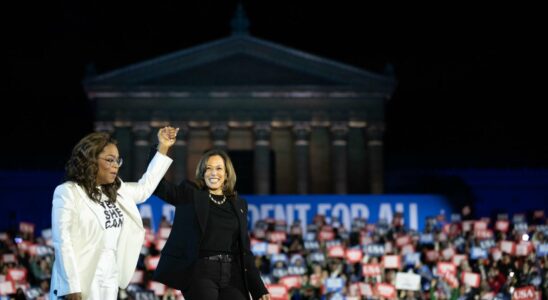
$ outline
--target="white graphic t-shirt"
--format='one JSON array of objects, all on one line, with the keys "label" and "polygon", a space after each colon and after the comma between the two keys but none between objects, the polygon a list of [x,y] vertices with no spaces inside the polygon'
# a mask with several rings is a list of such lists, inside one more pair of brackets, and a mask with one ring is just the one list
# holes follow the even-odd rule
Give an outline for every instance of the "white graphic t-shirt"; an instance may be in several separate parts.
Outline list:
[{"label": "white graphic t-shirt", "polygon": [[105,229],[105,249],[109,249],[116,250],[118,240],[124,220],[124,216],[122,211],[119,206],[116,202],[112,203],[107,200],[106,197],[95,207],[99,210],[98,213],[103,226]]}]

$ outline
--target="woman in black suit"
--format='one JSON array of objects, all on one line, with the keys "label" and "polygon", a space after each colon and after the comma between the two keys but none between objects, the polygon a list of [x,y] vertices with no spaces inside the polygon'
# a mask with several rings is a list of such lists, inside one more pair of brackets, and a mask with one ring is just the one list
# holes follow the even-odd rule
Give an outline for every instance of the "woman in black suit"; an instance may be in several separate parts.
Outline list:
[{"label": "woman in black suit", "polygon": [[251,250],[247,228],[247,202],[239,197],[234,189],[236,178],[235,170],[228,155],[222,150],[214,149],[205,153],[199,161],[195,175],[196,184],[186,181],[177,186],[163,179],[153,194],[176,207],[172,231],[162,251],[161,257],[154,275],[154,279],[182,291],[186,300],[230,300],[249,299],[249,294],[254,299],[269,300],[270,296],[262,281]]}]

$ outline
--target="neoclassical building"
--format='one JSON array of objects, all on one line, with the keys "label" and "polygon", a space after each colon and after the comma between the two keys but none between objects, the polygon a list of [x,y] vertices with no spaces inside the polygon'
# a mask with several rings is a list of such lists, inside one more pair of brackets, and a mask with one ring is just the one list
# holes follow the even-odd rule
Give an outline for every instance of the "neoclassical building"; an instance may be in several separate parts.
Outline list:
[{"label": "neoclassical building", "polygon": [[396,82],[393,77],[370,72],[251,36],[248,32],[246,19],[240,9],[232,24],[233,32],[231,36],[142,62],[86,79],[84,85],[87,96],[94,104],[96,111],[96,130],[111,131],[118,140],[120,150],[124,157],[124,165],[119,172],[126,180],[139,178],[146,166],[151,143],[156,143],[156,129],[169,123],[180,128],[179,138],[171,153],[175,160],[168,176],[177,181],[194,177],[195,167],[203,151],[215,147],[226,149],[233,158],[238,176],[238,190],[242,193],[267,194],[318,194],[383,193],[383,151],[384,107],[394,90]]}]

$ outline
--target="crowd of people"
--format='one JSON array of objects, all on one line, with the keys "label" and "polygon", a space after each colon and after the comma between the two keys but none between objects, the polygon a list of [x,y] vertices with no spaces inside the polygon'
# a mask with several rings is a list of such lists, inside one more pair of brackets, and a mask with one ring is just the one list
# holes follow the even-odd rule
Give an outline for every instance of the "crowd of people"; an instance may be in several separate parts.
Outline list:
[{"label": "crowd of people", "polygon": [[[312,224],[287,224],[282,220],[267,219],[256,222],[250,232],[252,248],[257,265],[273,299],[500,299],[548,299],[548,225],[543,211],[537,211],[529,215],[498,215],[491,218],[471,219],[455,215],[450,217],[436,216],[426,219],[424,228],[419,232],[408,229],[401,215],[396,214],[390,222],[382,221],[372,224],[362,219],[354,219],[350,228],[345,228],[337,218],[316,216]],[[51,243],[51,231],[46,230],[40,235],[35,234],[32,224],[21,223],[19,232],[0,232],[0,299],[47,299],[54,253]],[[171,225],[164,220],[157,231],[148,230],[135,273],[128,288],[120,291],[118,299],[184,299],[180,292],[152,280],[152,274],[157,264],[162,248],[170,233]]]}]

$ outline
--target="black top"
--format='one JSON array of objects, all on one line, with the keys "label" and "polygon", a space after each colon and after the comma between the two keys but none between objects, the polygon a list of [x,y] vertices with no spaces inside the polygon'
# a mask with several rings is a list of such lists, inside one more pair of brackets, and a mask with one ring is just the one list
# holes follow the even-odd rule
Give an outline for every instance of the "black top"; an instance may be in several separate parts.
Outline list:
[{"label": "black top", "polygon": [[[204,233],[200,248],[200,257],[210,256],[220,254],[232,254],[236,255],[238,252],[239,224],[237,216],[230,202],[231,201],[228,197],[221,205],[215,203],[209,199],[210,214],[207,221],[206,229]],[[218,202],[223,201],[223,195],[210,195]]]}]

